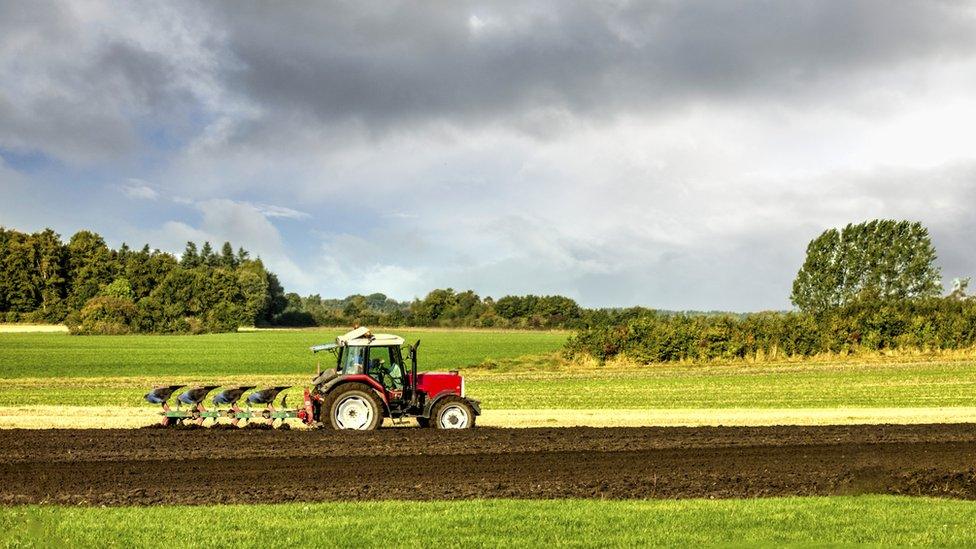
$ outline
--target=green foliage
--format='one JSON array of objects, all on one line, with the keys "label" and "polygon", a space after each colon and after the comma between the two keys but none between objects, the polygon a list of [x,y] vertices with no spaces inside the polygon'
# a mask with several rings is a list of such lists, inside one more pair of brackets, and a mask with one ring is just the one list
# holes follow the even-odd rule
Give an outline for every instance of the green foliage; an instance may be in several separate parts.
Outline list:
[{"label": "green foliage", "polygon": [[201,262],[197,247],[194,242],[187,242],[186,246],[180,260],[180,266],[185,268],[190,269],[200,266]]},{"label": "green foliage", "polygon": [[285,296],[283,313],[275,317],[274,324],[293,326],[318,325],[322,326],[355,325],[411,326],[544,329],[560,329],[580,326],[589,312],[582,309],[572,299],[561,296],[506,296],[496,301],[490,297],[482,298],[471,290],[460,292],[448,288],[431,290],[423,299],[416,299],[411,302],[399,302],[381,293],[376,293],[366,296],[355,294],[342,299],[323,299],[318,294],[302,298],[295,294]]},{"label": "green foliage", "polygon": [[138,330],[138,310],[131,299],[106,295],[91,298],[80,311],[78,324],[69,324],[72,333],[90,335],[121,335],[130,333]]},{"label": "green foliage", "polygon": [[116,264],[112,261],[112,254],[102,237],[90,231],[81,231],[72,236],[67,246],[69,279],[71,280],[70,290],[68,294],[69,307],[73,310],[80,310],[88,300],[98,295],[102,288],[112,281]]},{"label": "green foliage", "polygon": [[629,547],[776,546],[973,546],[976,542],[976,502],[915,497],[870,495],[862,496],[767,498],[710,500],[505,500],[336,502],[239,505],[120,507],[48,506],[11,506],[0,509],[0,526],[5,546],[124,547],[162,547],[177,546],[226,547],[231,538],[238,547],[297,547],[322,545],[324,540],[334,547],[387,547],[393,534],[397,547],[532,547],[565,546]]},{"label": "green foliage", "polygon": [[587,354],[602,360],[621,354],[646,363],[687,360],[696,361],[766,357],[812,356],[825,353],[846,354],[864,351],[961,349],[976,346],[976,299],[926,298],[898,301],[856,300],[845,305],[816,315],[802,312],[771,312],[743,315],[666,315],[644,310],[593,324],[579,331],[566,343],[569,354]]},{"label": "green foliage", "polygon": [[260,260],[250,260],[247,252],[241,249],[235,254],[230,243],[225,243],[218,257],[207,242],[199,255],[195,244],[188,243],[182,260],[146,246],[135,253],[125,244],[111,251],[100,236],[90,231],[77,232],[66,245],[51,229],[30,235],[0,228],[0,313],[6,321],[66,322],[75,333],[99,334],[139,332],[166,333],[232,331],[239,326],[267,323],[272,315],[271,305],[284,293],[273,274],[267,272]]},{"label": "green foliage", "polygon": [[102,295],[132,301],[135,297],[133,290],[127,279],[123,277],[116,278],[116,279],[102,290]]},{"label": "green foliage", "polygon": [[869,222],[847,225],[842,230],[832,229],[826,231],[808,244],[806,259],[793,284],[791,301],[803,311],[817,313],[840,307],[856,299],[892,300],[896,301],[936,296],[941,292],[940,271],[935,265],[936,254],[926,228],[917,222],[885,220],[874,220]]}]

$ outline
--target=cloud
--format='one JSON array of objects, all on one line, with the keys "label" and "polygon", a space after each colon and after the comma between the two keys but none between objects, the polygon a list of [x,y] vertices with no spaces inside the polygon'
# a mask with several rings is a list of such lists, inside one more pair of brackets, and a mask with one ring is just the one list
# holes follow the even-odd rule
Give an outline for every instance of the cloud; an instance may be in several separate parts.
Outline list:
[{"label": "cloud", "polygon": [[87,166],[130,158],[145,147],[177,142],[192,132],[201,107],[215,107],[220,86],[214,84],[213,59],[206,46],[209,35],[205,20],[194,16],[199,10],[191,5],[146,5],[112,6],[99,2],[54,2],[40,0],[28,6],[6,3],[0,9],[0,79],[5,83],[0,95],[0,147],[28,152],[39,151],[60,161]]},{"label": "cloud", "polygon": [[260,212],[266,217],[271,218],[302,219],[309,218],[311,214],[286,207],[259,203],[250,205]]},{"label": "cloud", "polygon": [[[970,236],[976,228],[968,212],[976,187],[976,8],[957,2],[636,2],[545,1],[364,4],[340,1],[321,4],[234,2],[117,5],[93,1],[0,6],[0,182],[8,199],[0,202],[0,218],[34,226],[87,223],[120,241],[143,235],[152,245],[179,252],[187,240],[230,241],[260,255],[293,291],[331,295],[378,291],[406,299],[440,286],[475,289],[483,294],[562,293],[589,304],[749,310],[788,307],[789,287],[808,241],[827,228],[874,217],[918,218],[930,227],[947,277],[974,274]],[[46,159],[25,168],[24,157]]]},{"label": "cloud", "polygon": [[121,189],[126,196],[132,199],[155,200],[159,197],[159,193],[146,182],[139,179],[133,178],[128,180],[128,183],[120,186]]},{"label": "cloud", "polygon": [[227,80],[263,110],[265,117],[238,127],[235,139],[255,139],[257,134],[272,132],[282,119],[312,117],[328,125],[359,124],[372,136],[424,124],[501,125],[535,135],[551,135],[546,126],[562,126],[566,114],[604,122],[633,111],[665,113],[701,101],[822,104],[825,94],[834,94],[830,103],[844,105],[846,96],[867,92],[887,70],[971,54],[976,50],[973,10],[964,4],[941,2],[903,2],[895,6],[879,1],[835,3],[811,1],[785,4],[764,2],[671,2],[607,3],[542,1],[513,4],[453,2],[448,5],[405,2],[380,10],[358,3],[335,2],[318,11],[294,5],[227,2],[210,6],[226,32],[225,49],[238,63]]}]

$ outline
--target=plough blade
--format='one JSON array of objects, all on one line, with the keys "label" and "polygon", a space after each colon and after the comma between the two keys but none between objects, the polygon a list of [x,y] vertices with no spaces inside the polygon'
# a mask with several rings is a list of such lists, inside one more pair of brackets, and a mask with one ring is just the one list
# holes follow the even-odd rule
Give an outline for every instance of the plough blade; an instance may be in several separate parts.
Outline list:
[{"label": "plough blade", "polygon": [[262,389],[251,394],[248,398],[248,402],[251,404],[266,404],[271,406],[278,395],[280,393],[291,386],[275,386]]},{"label": "plough blade", "polygon": [[191,417],[198,425],[202,425],[205,419],[211,415],[203,415],[209,412],[202,403],[209,393],[220,386],[218,385],[210,385],[206,386],[198,386],[190,388],[179,395],[177,402],[191,406]]},{"label": "plough blade", "polygon": [[235,386],[224,390],[215,396],[212,401],[215,406],[225,405],[230,407],[224,411],[225,417],[230,418],[232,425],[238,426],[241,419],[249,419],[238,406],[238,402],[245,392],[255,388],[255,386]]},{"label": "plough blade", "polygon": [[155,387],[143,397],[148,402],[161,405],[162,409],[162,414],[161,425],[166,426],[170,424],[170,420],[167,414],[171,411],[168,402],[174,392],[185,385],[166,385]]},{"label": "plough blade", "polygon": [[235,406],[245,392],[255,388],[255,386],[235,386],[224,390],[215,396],[212,401],[214,405],[220,405]]},{"label": "plough blade", "polygon": [[165,385],[163,386],[157,386],[144,396],[145,400],[153,404],[159,404],[165,407],[174,392],[185,385]]}]

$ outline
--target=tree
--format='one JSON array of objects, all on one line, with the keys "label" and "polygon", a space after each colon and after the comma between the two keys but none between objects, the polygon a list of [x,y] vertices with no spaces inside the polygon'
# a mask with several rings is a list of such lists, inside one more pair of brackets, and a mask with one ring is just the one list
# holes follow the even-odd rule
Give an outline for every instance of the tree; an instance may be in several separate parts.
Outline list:
[{"label": "tree", "polygon": [[80,310],[88,300],[97,295],[103,286],[107,285],[112,280],[115,267],[112,260],[112,254],[102,237],[90,231],[80,231],[70,238],[68,245],[68,257],[70,289],[68,297],[69,306],[75,310]]},{"label": "tree", "polygon": [[25,313],[35,311],[42,303],[42,282],[37,271],[38,255],[31,236],[17,231],[10,231],[6,240],[6,252],[3,258],[2,275],[6,286],[5,291],[8,310]]},{"label": "tree", "polygon": [[238,263],[234,253],[233,248],[230,242],[225,242],[222,247],[219,263],[222,267],[230,269],[236,268]]},{"label": "tree", "polygon": [[217,265],[218,259],[209,241],[205,241],[200,253],[200,260],[202,264],[209,267],[213,267]]},{"label": "tree", "polygon": [[[275,274],[265,271],[267,279],[267,286],[268,306],[266,310],[267,320],[272,322],[274,317],[283,312],[287,305],[287,301],[284,290]],[[263,264],[262,266],[259,259],[257,262],[263,270]]]},{"label": "tree", "polygon": [[270,301],[268,289],[268,276],[260,262],[247,262],[240,267],[237,272],[238,280],[243,296],[243,302],[242,319],[245,324],[255,325],[261,323],[266,319]]},{"label": "tree", "polygon": [[883,302],[937,296],[941,290],[940,271],[935,265],[936,254],[926,228],[917,222],[886,220],[874,220],[869,222],[848,225],[841,230],[833,229],[827,230],[808,244],[806,260],[794,280],[791,302],[805,312],[819,313],[841,307],[857,299],[879,300]]},{"label": "tree", "polygon": [[102,290],[101,294],[105,296],[131,301],[134,299],[134,294],[131,286],[128,280],[123,277],[119,277],[109,284]]},{"label": "tree", "polygon": [[180,266],[189,269],[195,268],[201,264],[201,260],[195,243],[188,240],[180,261]]}]

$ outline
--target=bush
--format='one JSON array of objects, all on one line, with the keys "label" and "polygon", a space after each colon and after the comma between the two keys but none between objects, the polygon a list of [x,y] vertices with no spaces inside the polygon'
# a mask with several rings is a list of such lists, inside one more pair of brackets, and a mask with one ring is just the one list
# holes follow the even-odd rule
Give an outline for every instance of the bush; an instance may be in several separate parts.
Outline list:
[{"label": "bush", "polygon": [[574,334],[566,344],[567,353],[588,355],[603,360],[622,354],[644,363],[690,360],[736,359],[750,357],[811,356],[823,353],[846,354],[865,351],[911,350],[916,351],[969,348],[976,346],[976,299],[957,300],[942,298],[890,302],[861,300],[826,313],[769,312],[744,315],[667,315],[647,310],[638,310],[590,318],[590,325]]},{"label": "bush", "polygon": [[295,311],[287,311],[277,316],[274,321],[274,325],[288,327],[311,327],[316,325],[316,321],[311,314],[305,312]]},{"label": "bush", "polygon": [[99,296],[88,300],[78,315],[77,325],[72,318],[72,323],[69,327],[73,333],[89,335],[115,335],[126,334],[138,331],[138,309],[131,300],[116,297],[104,296]]}]

